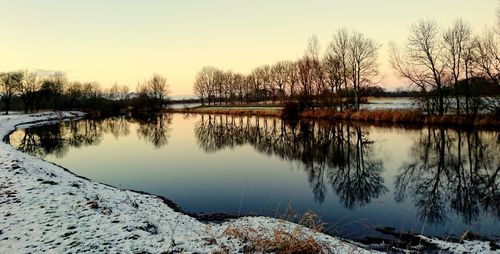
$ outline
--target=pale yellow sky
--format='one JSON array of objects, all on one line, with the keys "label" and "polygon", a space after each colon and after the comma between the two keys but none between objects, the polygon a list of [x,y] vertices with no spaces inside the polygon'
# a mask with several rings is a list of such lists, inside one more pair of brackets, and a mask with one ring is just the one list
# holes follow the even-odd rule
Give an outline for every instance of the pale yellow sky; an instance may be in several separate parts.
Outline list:
[{"label": "pale yellow sky", "polygon": [[391,41],[404,44],[410,25],[420,19],[434,18],[442,27],[450,26],[454,19],[461,17],[470,23],[476,32],[480,32],[487,26],[494,25],[496,9],[500,3],[496,0],[349,0],[316,0],[312,1],[276,0],[239,1],[229,0],[186,0],[170,1],[152,0],[138,1],[110,0],[106,1],[46,0],[0,0],[0,72],[25,68],[49,71],[64,71],[71,80],[98,81],[106,88],[116,82],[134,87],[155,72],[167,76],[173,95],[188,95],[192,93],[192,85],[195,74],[203,65],[211,65],[244,73],[261,64],[271,64],[279,60],[296,59],[303,54],[309,37],[315,33],[320,40],[321,46],[325,47],[337,29],[343,27],[358,30],[382,44],[379,57],[384,87],[391,88],[405,85],[396,79],[387,62],[387,44]]}]

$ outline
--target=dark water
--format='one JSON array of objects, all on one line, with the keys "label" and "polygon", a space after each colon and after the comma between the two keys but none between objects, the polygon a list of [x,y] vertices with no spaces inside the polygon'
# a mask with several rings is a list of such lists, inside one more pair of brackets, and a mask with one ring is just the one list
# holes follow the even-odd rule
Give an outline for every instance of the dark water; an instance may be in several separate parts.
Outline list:
[{"label": "dark water", "polygon": [[225,212],[235,214],[255,214],[282,217],[291,206],[298,214],[311,210],[320,216],[332,233],[351,239],[364,239],[368,237],[390,237],[379,232],[377,228],[387,227],[434,236],[460,236],[466,231],[471,231],[493,239],[498,239],[500,234],[500,132],[430,128],[407,129],[396,127],[378,127],[342,123],[312,122],[286,123],[274,118],[266,118],[199,115],[193,116],[175,114],[141,119],[123,117],[94,120],[85,119],[19,130],[10,136],[10,143],[21,150],[67,167],[77,174],[114,186],[144,191],[168,197],[188,211],[200,213]]}]

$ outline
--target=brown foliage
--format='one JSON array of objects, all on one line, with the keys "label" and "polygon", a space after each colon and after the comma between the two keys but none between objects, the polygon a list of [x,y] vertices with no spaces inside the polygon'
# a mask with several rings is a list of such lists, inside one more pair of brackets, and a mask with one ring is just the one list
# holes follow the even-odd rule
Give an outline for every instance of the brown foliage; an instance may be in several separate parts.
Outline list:
[{"label": "brown foliage", "polygon": [[305,111],[300,114],[301,118],[317,119],[344,120],[387,123],[410,124],[421,124],[442,125],[465,126],[470,126],[496,128],[500,127],[500,118],[492,114],[487,114],[474,116],[462,115],[427,115],[415,110],[382,110],[338,111],[326,109],[321,109],[319,110],[311,110]]},{"label": "brown foliage", "polygon": [[296,226],[289,228],[285,225],[281,225],[275,228],[270,233],[267,229],[249,226],[236,227],[232,225],[225,230],[226,235],[240,239],[246,243],[248,252],[268,253],[272,252],[277,253],[333,253],[331,247],[324,243],[317,241],[315,235],[322,231],[322,224],[316,222],[315,214],[306,211],[301,217]]}]

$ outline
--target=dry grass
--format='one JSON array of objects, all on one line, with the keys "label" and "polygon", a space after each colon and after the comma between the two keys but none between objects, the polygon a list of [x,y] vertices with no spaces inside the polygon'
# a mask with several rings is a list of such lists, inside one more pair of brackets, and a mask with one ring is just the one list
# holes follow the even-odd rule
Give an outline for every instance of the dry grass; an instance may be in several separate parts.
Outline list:
[{"label": "dry grass", "polygon": [[[341,120],[355,121],[390,124],[425,124],[434,125],[457,126],[470,126],[490,128],[500,128],[500,117],[490,114],[485,114],[473,116],[461,115],[426,115],[417,110],[367,110],[351,111],[353,110],[338,111],[330,109],[317,109],[315,110],[307,110],[300,113],[300,118],[308,119]],[[283,113],[280,109],[246,109],[243,107],[239,109],[234,108],[228,109],[213,107],[215,108],[207,108],[179,109],[173,109],[168,112],[185,113],[212,114],[239,115],[250,116],[263,116],[282,117]]]},{"label": "dry grass", "polygon": [[283,223],[272,229],[272,233],[266,228],[246,226],[240,227],[233,226],[229,227],[225,230],[225,234],[231,237],[234,237],[241,240],[247,244],[246,252],[252,253],[256,252],[261,253],[311,253],[333,253],[333,250],[325,243],[318,242],[315,235],[323,230],[323,225],[317,222],[316,216],[311,212],[307,212],[302,215],[298,224],[290,228],[288,222],[283,221]]},{"label": "dry grass", "polygon": [[204,108],[182,109],[172,109],[168,112],[179,113],[184,113],[207,114],[216,114],[231,115],[254,116],[266,116],[281,117],[282,113],[280,109],[245,109],[243,106],[241,109],[233,108],[227,109],[229,108],[219,108],[216,107],[212,108]]},{"label": "dry grass", "polygon": [[316,110],[309,110],[305,111],[300,114],[300,118],[315,119],[344,120],[387,123],[410,124],[450,125],[451,126],[471,126],[492,128],[496,128],[500,127],[500,118],[492,114],[479,115],[475,116],[459,115],[425,115],[418,111],[414,110],[382,110],[338,111],[326,109],[320,109]]}]

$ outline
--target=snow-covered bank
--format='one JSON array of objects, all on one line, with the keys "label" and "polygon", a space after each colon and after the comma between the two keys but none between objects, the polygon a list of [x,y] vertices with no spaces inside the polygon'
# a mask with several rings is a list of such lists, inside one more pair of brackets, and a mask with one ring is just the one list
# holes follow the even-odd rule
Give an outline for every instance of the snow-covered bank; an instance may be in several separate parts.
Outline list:
[{"label": "snow-covered bank", "polygon": [[[369,253],[373,252],[334,237],[312,231],[282,220],[264,217],[245,217],[220,224],[204,223],[186,215],[176,212],[170,208],[158,197],[115,188],[78,177],[54,164],[20,152],[4,142],[0,142],[0,222],[0,253],[21,253],[46,251],[58,253],[99,252],[137,253],[142,252],[156,253],[167,252],[194,252],[201,253],[224,252],[234,253],[252,250],[251,243],[242,239],[253,237],[258,240],[272,239],[279,232],[282,237],[288,233],[302,239],[312,239],[322,248],[331,250],[336,253]],[[82,116],[77,112],[64,112],[60,113],[43,113],[37,114],[0,116],[0,136],[4,137],[21,124],[32,124]]]}]

